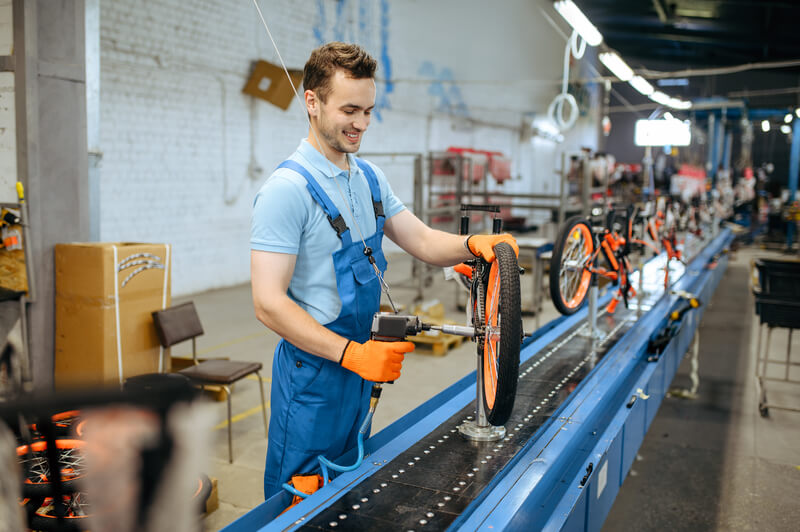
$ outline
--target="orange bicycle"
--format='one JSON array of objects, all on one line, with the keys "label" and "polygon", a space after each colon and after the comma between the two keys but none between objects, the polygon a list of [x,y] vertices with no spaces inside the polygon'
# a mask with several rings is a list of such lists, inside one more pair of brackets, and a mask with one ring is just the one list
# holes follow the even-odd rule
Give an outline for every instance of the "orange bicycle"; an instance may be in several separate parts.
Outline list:
[{"label": "orange bicycle", "polygon": [[[625,215],[613,211],[609,213],[605,226],[593,226],[592,221],[581,216],[569,218],[562,227],[555,241],[550,266],[550,292],[552,301],[561,314],[570,315],[576,312],[583,304],[587,297],[593,276],[602,276],[618,286],[617,292],[606,308],[607,312],[613,313],[620,300],[627,306],[628,299],[635,296],[636,292],[629,280],[632,270],[629,257],[633,240],[633,223],[635,216],[634,208],[628,208]],[[606,262],[604,266],[598,265],[601,258]]]},{"label": "orange bicycle", "polygon": [[[496,260],[490,264],[479,258],[457,265],[454,269],[461,277],[461,281],[469,291],[468,320],[474,327],[478,353],[481,358],[479,372],[479,393],[483,398],[483,406],[487,421],[493,426],[501,426],[509,419],[514,405],[518,378],[521,341],[523,336],[520,303],[519,267],[516,255],[511,246],[501,242],[494,247]],[[461,210],[465,212],[479,210],[495,213],[499,212],[498,206],[462,205]],[[468,234],[469,216],[463,216],[461,220],[461,234]],[[500,233],[502,220],[494,219],[493,233]]]}]

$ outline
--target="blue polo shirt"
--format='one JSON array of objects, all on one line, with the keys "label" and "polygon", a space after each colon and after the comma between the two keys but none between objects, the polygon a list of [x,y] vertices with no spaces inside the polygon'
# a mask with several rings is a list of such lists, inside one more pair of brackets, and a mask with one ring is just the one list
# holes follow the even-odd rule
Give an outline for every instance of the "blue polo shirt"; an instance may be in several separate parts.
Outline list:
[{"label": "blue polo shirt", "polygon": [[[251,225],[251,250],[292,254],[297,256],[294,271],[287,294],[320,323],[325,324],[335,321],[341,309],[336,282],[332,254],[341,247],[341,242],[320,205],[310,196],[305,178],[290,169],[278,168],[266,182],[255,196]],[[362,238],[353,220],[353,213],[365,239],[376,232],[376,223],[369,186],[363,173],[357,166],[353,155],[348,154],[350,173],[340,169],[330,162],[304,138],[297,149],[289,158],[305,167],[312,175],[339,210],[348,226],[354,243]],[[379,182],[386,220],[405,209],[404,205],[394,194],[383,172],[372,163],[368,163],[372,167]]]}]

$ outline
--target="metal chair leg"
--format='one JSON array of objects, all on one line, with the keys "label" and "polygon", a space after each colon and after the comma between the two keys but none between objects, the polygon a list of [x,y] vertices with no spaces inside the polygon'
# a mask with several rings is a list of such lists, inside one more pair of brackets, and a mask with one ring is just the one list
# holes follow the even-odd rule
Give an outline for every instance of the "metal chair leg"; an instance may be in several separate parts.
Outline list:
[{"label": "metal chair leg", "polygon": [[785,375],[785,380],[789,381],[789,373],[791,364],[790,359],[791,361],[791,355],[792,335],[793,329],[789,327],[788,338],[786,358]]},{"label": "metal chair leg", "polygon": [[232,441],[232,418],[231,395],[231,391],[229,386],[222,386],[226,393],[227,402],[228,424],[228,437],[229,459],[229,463],[233,464]]},{"label": "metal chair leg", "polygon": [[259,386],[261,397],[262,414],[265,430],[265,435],[268,439],[268,426],[266,410],[266,406],[265,395],[262,378],[261,377],[260,372],[257,371],[256,374],[259,382]]},{"label": "metal chair leg", "polygon": [[761,374],[760,372],[761,368],[761,350],[762,338],[763,324],[759,323],[758,329],[757,350],[757,356],[755,368],[755,373],[758,378]]},{"label": "metal chair leg", "polygon": [[770,346],[772,327],[768,325],[768,329],[766,343],[765,351],[763,361],[763,367],[762,365],[763,370],[762,374],[765,378],[767,376],[768,366],[767,362],[769,358],[770,354]]}]

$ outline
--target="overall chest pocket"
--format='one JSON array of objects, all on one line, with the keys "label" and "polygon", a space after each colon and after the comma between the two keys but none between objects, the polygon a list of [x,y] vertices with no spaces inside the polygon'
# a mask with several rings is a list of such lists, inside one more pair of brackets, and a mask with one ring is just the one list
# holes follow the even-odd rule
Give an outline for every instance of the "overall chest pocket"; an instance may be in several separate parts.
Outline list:
[{"label": "overall chest pocket", "polygon": [[[373,316],[379,309],[381,288],[380,281],[375,270],[367,257],[363,256],[352,262],[351,267],[355,281],[355,308],[356,318],[360,328],[369,327]],[[382,250],[373,251],[373,256],[380,271],[385,272],[388,265]]]}]

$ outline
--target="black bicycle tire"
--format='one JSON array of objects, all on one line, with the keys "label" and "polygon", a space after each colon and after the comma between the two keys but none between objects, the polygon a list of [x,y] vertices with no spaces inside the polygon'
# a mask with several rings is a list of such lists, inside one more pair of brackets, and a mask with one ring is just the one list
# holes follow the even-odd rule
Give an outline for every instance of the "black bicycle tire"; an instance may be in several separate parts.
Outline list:
[{"label": "black bicycle tire", "polygon": [[[493,407],[488,405],[485,393],[481,393],[488,422],[495,426],[502,426],[508,421],[514,406],[518,381],[520,349],[522,340],[522,325],[520,300],[519,268],[516,254],[508,243],[499,243],[494,248],[498,269],[500,293],[499,308],[501,315],[501,327],[498,347],[497,382]],[[480,371],[486,384],[485,364],[481,364]],[[484,297],[488,297],[488,291],[484,290]]]},{"label": "black bicycle tire", "polygon": [[[81,516],[65,517],[61,522],[55,517],[47,517],[37,514],[36,511],[44,501],[40,499],[36,508],[32,508],[28,513],[28,523],[29,529],[33,530],[51,532],[78,532],[89,529],[91,515]],[[75,494],[69,495],[74,496]]]},{"label": "black bicycle tire", "polygon": [[195,491],[195,493],[192,497],[192,503],[198,511],[201,514],[206,512],[206,504],[211,494],[213,486],[211,481],[208,476],[204,474],[199,474],[198,480],[200,483],[200,489]]},{"label": "black bicycle tire", "polygon": [[[561,264],[567,240],[575,228],[580,224],[585,225],[591,235],[591,227],[586,219],[579,215],[567,219],[560,229],[556,239],[552,253],[550,264],[549,281],[549,289],[552,302],[558,311],[563,315],[569,315],[573,314],[582,307],[588,294],[588,289],[583,295],[579,304],[569,307],[565,301],[561,292],[560,284]],[[594,249],[594,242],[592,239],[592,252]]]}]

